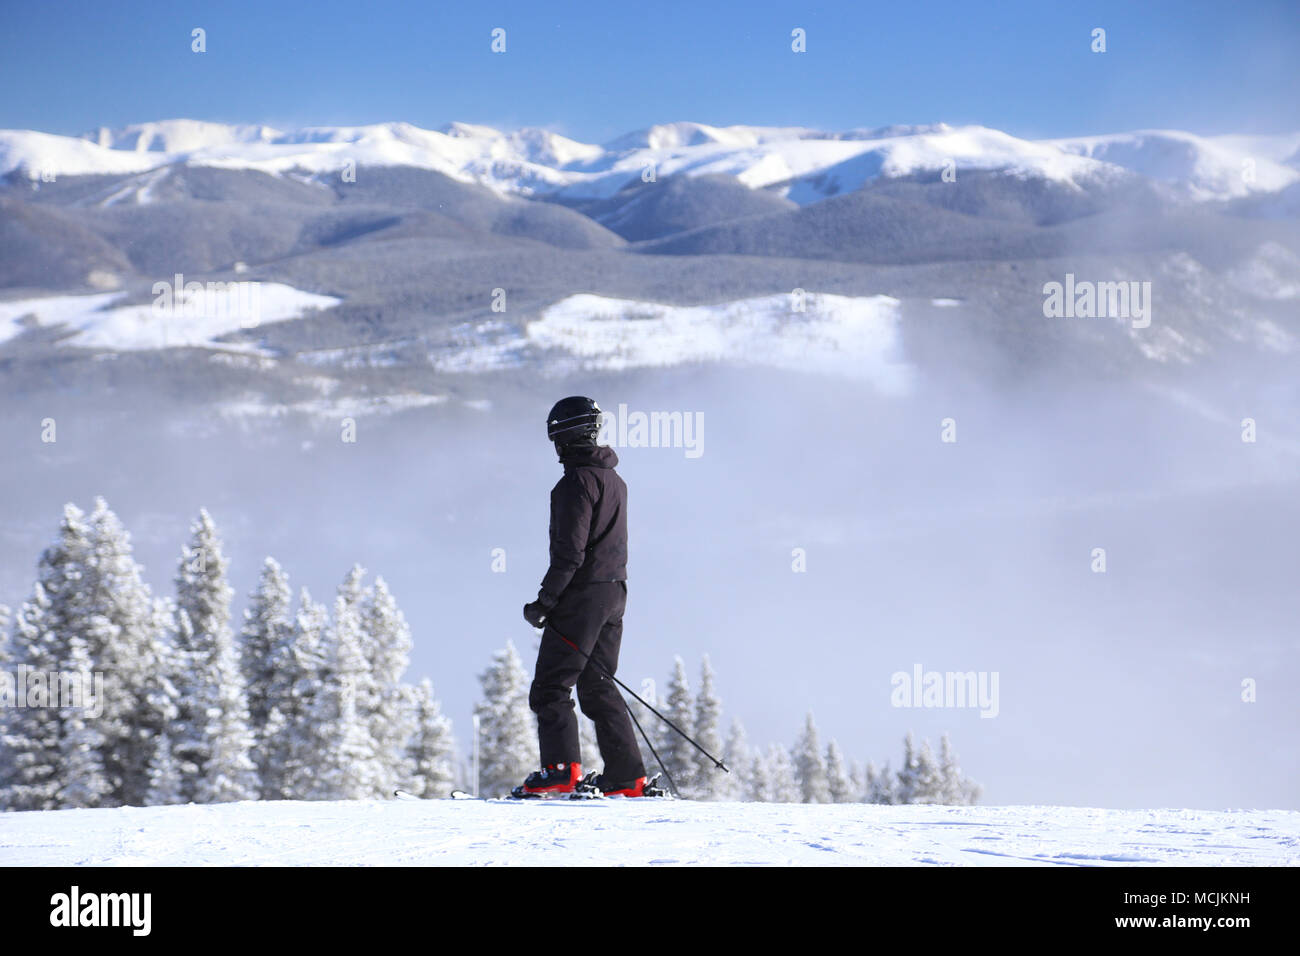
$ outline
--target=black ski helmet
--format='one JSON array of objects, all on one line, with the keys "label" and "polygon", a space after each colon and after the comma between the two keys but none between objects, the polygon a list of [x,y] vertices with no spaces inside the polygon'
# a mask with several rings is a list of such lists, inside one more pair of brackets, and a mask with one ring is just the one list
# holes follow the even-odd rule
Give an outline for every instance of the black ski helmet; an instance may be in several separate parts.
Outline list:
[{"label": "black ski helmet", "polygon": [[599,430],[602,411],[593,399],[581,396],[571,396],[561,400],[553,406],[547,417],[547,434],[549,439],[559,445],[565,445],[587,440],[594,441]]}]

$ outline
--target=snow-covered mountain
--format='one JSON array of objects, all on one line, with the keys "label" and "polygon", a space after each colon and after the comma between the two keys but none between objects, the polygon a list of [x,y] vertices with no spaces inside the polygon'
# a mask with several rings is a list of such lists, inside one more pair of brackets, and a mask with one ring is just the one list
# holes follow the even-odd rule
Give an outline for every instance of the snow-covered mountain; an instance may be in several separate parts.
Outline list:
[{"label": "snow-covered mountain", "polygon": [[24,130],[0,131],[0,174],[19,172],[33,177],[138,172],[174,164],[271,172],[333,173],[348,166],[405,166],[437,171],[458,180],[524,196],[557,195],[568,200],[605,198],[636,182],[652,167],[656,177],[727,175],[753,189],[769,189],[802,204],[852,191],[873,180],[931,175],[944,171],[990,170],[1074,187],[1133,174],[1165,184],[1178,194],[1198,200],[1220,200],[1280,191],[1300,180],[1300,135],[1204,137],[1181,131],[1149,131],[1038,141],[1022,139],[989,127],[936,124],[829,132],[799,127],[711,126],[690,121],[657,125],[620,136],[602,145],[583,143],[540,128],[509,131],[455,122],[433,131],[400,122],[348,127],[309,127],[282,131],[262,125],[230,125],[178,119],[94,131],[78,138]]}]

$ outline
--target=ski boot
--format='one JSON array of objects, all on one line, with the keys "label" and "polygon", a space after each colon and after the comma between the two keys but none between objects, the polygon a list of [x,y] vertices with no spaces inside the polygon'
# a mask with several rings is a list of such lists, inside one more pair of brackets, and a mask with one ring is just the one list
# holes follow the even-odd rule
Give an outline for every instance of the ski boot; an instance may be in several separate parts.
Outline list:
[{"label": "ski boot", "polygon": [[512,790],[510,796],[516,799],[533,799],[572,795],[576,787],[582,780],[581,765],[577,763],[561,763],[545,767],[528,775],[524,783]]},{"label": "ski boot", "polygon": [[605,797],[627,797],[631,798],[650,797],[668,797],[667,791],[658,785],[659,774],[648,780],[643,776],[629,782],[607,781],[602,774],[591,772],[578,785],[578,791],[598,794]]}]

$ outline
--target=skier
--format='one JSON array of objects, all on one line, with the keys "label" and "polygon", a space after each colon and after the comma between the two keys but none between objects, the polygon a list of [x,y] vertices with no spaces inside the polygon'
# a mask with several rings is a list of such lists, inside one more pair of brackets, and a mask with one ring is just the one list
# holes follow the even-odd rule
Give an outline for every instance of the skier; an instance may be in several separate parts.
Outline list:
[{"label": "skier", "polygon": [[[523,615],[531,626],[544,629],[529,698],[530,707],[537,715],[541,770],[531,773],[514,796],[562,794],[595,789],[606,795],[637,797],[657,792],[647,788],[644,764],[623,699],[611,679],[617,668],[626,595],[627,526],[626,521],[627,486],[614,469],[619,460],[612,448],[596,444],[601,411],[593,399],[575,395],[557,402],[548,415],[547,431],[565,471],[551,493],[550,534],[550,564],[536,600],[524,606]],[[578,726],[571,693],[575,685],[582,712],[594,722],[598,746],[604,763],[603,773],[582,776]]]}]

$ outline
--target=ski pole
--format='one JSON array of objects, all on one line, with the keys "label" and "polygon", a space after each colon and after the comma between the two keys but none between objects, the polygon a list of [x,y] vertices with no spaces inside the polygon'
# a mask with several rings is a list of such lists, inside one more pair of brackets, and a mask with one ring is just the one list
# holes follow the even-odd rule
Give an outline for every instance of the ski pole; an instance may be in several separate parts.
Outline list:
[{"label": "ski pole", "polygon": [[666,765],[660,757],[635,715],[627,700],[623,699],[624,704],[629,716],[666,779],[673,795],[680,799],[681,795]]},{"label": "ski pole", "polygon": [[593,661],[588,653],[583,651],[573,642],[558,632],[553,626],[548,624],[548,628],[565,643],[579,653],[590,663],[594,663],[606,677],[612,680],[621,688],[663,721],[677,733],[690,743],[706,757],[714,763],[715,767],[729,773],[730,771],[723,762],[716,758],[706,750],[672,721],[650,705],[598,662]]}]

